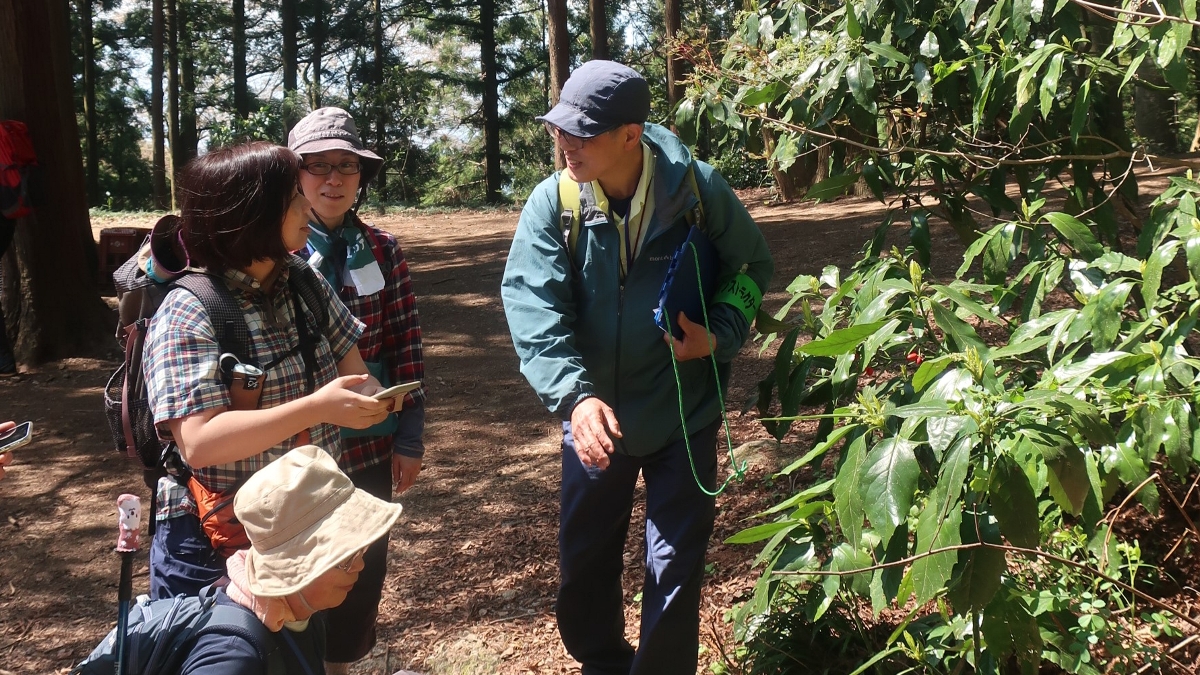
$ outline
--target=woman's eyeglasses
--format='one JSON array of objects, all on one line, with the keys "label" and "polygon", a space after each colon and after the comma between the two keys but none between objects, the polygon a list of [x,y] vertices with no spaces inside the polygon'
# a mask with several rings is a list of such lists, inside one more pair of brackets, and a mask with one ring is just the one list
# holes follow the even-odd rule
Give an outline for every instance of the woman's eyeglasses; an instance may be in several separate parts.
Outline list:
[{"label": "woman's eyeglasses", "polygon": [[350,573],[357,562],[362,560],[364,555],[368,547],[364,547],[339,564],[334,567],[343,572]]},{"label": "woman's eyeglasses", "polygon": [[352,175],[360,173],[361,169],[361,163],[357,162],[344,162],[336,165],[324,162],[313,162],[311,163],[303,164],[302,168],[312,175],[322,176],[330,174],[335,168],[339,174],[346,175]]}]

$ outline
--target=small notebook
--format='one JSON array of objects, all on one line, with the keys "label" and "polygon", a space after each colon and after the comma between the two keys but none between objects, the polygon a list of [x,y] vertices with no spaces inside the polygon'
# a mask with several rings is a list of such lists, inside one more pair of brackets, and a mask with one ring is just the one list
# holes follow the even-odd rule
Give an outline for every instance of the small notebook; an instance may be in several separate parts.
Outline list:
[{"label": "small notebook", "polygon": [[[684,333],[678,324],[678,315],[681,311],[693,322],[704,325],[704,307],[715,293],[719,267],[719,258],[715,247],[709,238],[698,227],[692,226],[687,238],[674,255],[660,291],[658,306],[654,313],[656,323],[665,333],[668,329],[666,318],[670,317],[670,331],[676,339],[682,339]],[[699,265],[699,279],[697,273],[697,261]]]}]

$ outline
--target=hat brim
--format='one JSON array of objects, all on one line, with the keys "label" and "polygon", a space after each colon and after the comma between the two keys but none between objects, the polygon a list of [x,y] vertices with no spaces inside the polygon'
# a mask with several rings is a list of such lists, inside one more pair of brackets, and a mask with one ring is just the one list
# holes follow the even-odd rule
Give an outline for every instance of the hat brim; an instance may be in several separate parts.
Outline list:
[{"label": "hat brim", "polygon": [[358,148],[345,139],[335,138],[324,138],[313,140],[291,149],[300,156],[335,150],[341,150],[353,153],[359,157],[363,165],[362,180],[364,184],[373,179],[377,174],[383,163],[383,159],[371,151],[364,148]]},{"label": "hat brim", "polygon": [[535,118],[536,120],[547,122],[567,133],[582,138],[593,138],[620,125],[608,121],[595,119],[584,111],[564,101],[560,101],[547,114]]},{"label": "hat brim", "polygon": [[252,547],[246,558],[247,581],[251,593],[261,597],[282,597],[298,592],[359,550],[371,544],[389,531],[401,514],[403,506],[378,499],[359,489],[355,489],[351,496],[324,518],[281,545],[265,553]]}]

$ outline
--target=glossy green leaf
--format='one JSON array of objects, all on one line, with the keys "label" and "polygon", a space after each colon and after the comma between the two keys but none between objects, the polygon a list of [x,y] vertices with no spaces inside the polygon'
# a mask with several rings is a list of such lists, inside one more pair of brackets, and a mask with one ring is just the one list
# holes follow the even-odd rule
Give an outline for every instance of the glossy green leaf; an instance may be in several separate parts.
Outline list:
[{"label": "glossy green leaf", "polygon": [[919,54],[930,61],[935,61],[939,59],[940,55],[940,48],[939,41],[936,35],[933,31],[928,31],[919,46]]},{"label": "glossy green leaf", "polygon": [[860,546],[865,513],[865,509],[859,488],[863,471],[866,461],[866,436],[860,435],[851,441],[845,451],[845,457],[835,479],[833,490],[835,501],[835,510],[841,530],[846,540],[856,547]]},{"label": "glossy green leaf", "polygon": [[873,42],[869,42],[862,45],[868,50],[886,59],[902,64],[908,64],[912,61],[901,52],[890,45]]},{"label": "glossy green leaf", "polygon": [[819,182],[810,187],[803,198],[816,200],[825,199],[840,196],[851,186],[857,182],[859,175],[856,171],[855,173],[834,176]]},{"label": "glossy green leaf", "polygon": [[1008,275],[1009,268],[1016,253],[1013,244],[1016,227],[1016,223],[1008,223],[1003,225],[991,240],[985,250],[983,262],[984,278],[989,284],[1003,285]]},{"label": "glossy green leaf", "polygon": [[1180,240],[1171,240],[1155,249],[1146,261],[1143,277],[1142,296],[1148,312],[1157,304],[1164,270],[1175,258],[1180,244]]},{"label": "glossy green leaf", "polygon": [[1089,227],[1069,214],[1057,212],[1046,214],[1045,219],[1063,238],[1074,249],[1087,261],[1093,260],[1102,254],[1103,250]]},{"label": "glossy green leaf", "polygon": [[1095,349],[1102,352],[1111,349],[1117,340],[1123,320],[1123,312],[1129,293],[1133,285],[1131,281],[1117,280],[1105,285],[1088,303],[1084,310],[1084,316],[1088,320],[1092,330],[1092,344]]},{"label": "glossy green leaf", "polygon": [[856,325],[834,331],[825,338],[819,340],[815,340],[797,347],[797,351],[815,356],[838,356],[852,352],[865,340],[885,325],[886,321],[877,321],[872,323]]},{"label": "glossy green leaf", "polygon": [[999,662],[1005,662],[1010,657],[1014,658],[1020,669],[1020,675],[1036,675],[1039,671],[1042,660],[1043,641],[1037,620],[1030,613],[1019,596],[1011,596],[1005,593],[998,593],[984,611],[981,629],[988,648],[988,653]]},{"label": "glossy green leaf", "polygon": [[777,476],[785,476],[806,465],[814,459],[824,455],[828,450],[837,445],[847,434],[858,426],[852,424],[836,428],[824,441],[817,444],[807,453],[776,473]]},{"label": "glossy green leaf", "polygon": [[1013,0],[1012,19],[1012,26],[1015,34],[1018,40],[1025,40],[1029,33],[1031,20],[1032,0]]},{"label": "glossy green leaf", "polygon": [[869,451],[862,472],[860,491],[867,516],[876,531],[884,542],[888,542],[896,527],[907,518],[908,511],[912,504],[920,468],[913,451],[915,444],[905,439],[893,436],[885,439]]},{"label": "glossy green leaf", "polygon": [[876,103],[874,99],[875,81],[874,73],[870,65],[866,54],[860,54],[847,68],[845,72],[846,80],[853,98],[864,109],[873,115],[876,111]]},{"label": "glossy green leaf", "polygon": [[1040,100],[1039,105],[1042,116],[1048,119],[1052,111],[1053,102],[1058,90],[1059,80],[1063,66],[1064,54],[1058,53],[1050,59],[1039,87]]},{"label": "glossy green leaf", "polygon": [[1071,135],[1073,143],[1078,144],[1080,135],[1084,132],[1091,109],[1090,101],[1091,95],[1091,79],[1084,81],[1074,98],[1074,106],[1071,124]]},{"label": "glossy green leaf", "polygon": [[997,457],[993,466],[989,488],[991,509],[998,521],[1002,533],[1013,545],[1024,548],[1036,548],[1040,540],[1038,506],[1036,497],[1025,473],[1008,455],[1003,454]]},{"label": "glossy green leaf", "polygon": [[1188,269],[1193,281],[1200,284],[1200,232],[1196,232],[1187,236],[1185,247]]},{"label": "glossy green leaf", "polygon": [[932,95],[933,84],[932,77],[924,61],[917,61],[913,66],[913,76],[919,103],[926,105],[932,104],[933,93]]},{"label": "glossy green leaf", "polygon": [[959,351],[965,351],[969,348],[974,348],[980,355],[984,355],[988,352],[986,346],[972,327],[949,310],[939,303],[930,303],[937,324],[953,341]]},{"label": "glossy green leaf", "polygon": [[912,379],[912,385],[915,391],[920,392],[949,366],[952,362],[948,356],[944,356],[924,361],[918,368]]},{"label": "glossy green leaf", "polygon": [[[949,591],[948,596],[956,610],[963,613],[982,610],[992,599],[1000,587],[1002,576],[1006,570],[1006,558],[1003,551],[989,548],[975,548],[961,553],[956,571],[956,577]],[[1000,533],[995,520],[985,513],[975,515],[965,512],[960,530],[960,536],[964,544],[980,542],[1000,543]]]},{"label": "glossy green leaf", "polygon": [[1050,494],[1061,507],[1074,515],[1078,515],[1082,512],[1085,501],[1090,491],[1090,487],[1084,455],[1080,449],[1072,444],[1068,443],[1055,446],[1039,445],[1049,471],[1049,480]]},{"label": "glossy green leaf", "polygon": [[917,254],[917,260],[924,268],[930,264],[931,246],[931,240],[927,212],[919,209],[910,216],[910,223],[909,238]]},{"label": "glossy green leaf", "polygon": [[848,36],[852,39],[858,39],[862,33],[861,25],[857,16],[854,4],[848,2],[845,4],[846,22],[846,31]]},{"label": "glossy green leaf", "polygon": [[794,529],[798,524],[791,521],[784,521],[782,522],[768,523],[755,526],[741,531],[724,540],[724,543],[731,544],[743,544],[752,543],[769,539],[782,531],[788,531]]},{"label": "glossy green leaf", "polygon": [[952,301],[961,308],[965,309],[978,318],[987,322],[998,325],[1003,325],[1003,322],[994,313],[977,301],[960,291],[952,287],[939,285],[935,285],[931,287]]},{"label": "glossy green leaf", "polygon": [[[911,581],[918,605],[923,605],[938,595],[952,577],[958,554],[953,551],[947,551],[920,558],[913,563],[910,573]],[[922,553],[932,550],[961,545],[960,531],[962,512],[959,502],[951,502],[948,515],[941,519],[936,518],[937,510],[932,508],[922,512],[918,525],[918,545]],[[925,536],[927,544],[922,542],[922,535]]]}]

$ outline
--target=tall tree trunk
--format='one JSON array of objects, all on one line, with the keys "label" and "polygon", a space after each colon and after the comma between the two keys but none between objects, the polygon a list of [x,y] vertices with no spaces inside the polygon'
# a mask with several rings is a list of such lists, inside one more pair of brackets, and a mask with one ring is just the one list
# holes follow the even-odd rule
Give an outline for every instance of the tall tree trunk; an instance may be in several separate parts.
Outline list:
[{"label": "tall tree trunk", "polygon": [[164,93],[163,88],[164,66],[164,15],[163,0],[152,0],[152,47],[150,116],[152,129],[152,165],[154,200],[155,209],[166,210],[170,203],[167,186],[164,140]]},{"label": "tall tree trunk", "polygon": [[589,0],[590,33],[592,44],[592,59],[610,59],[607,16],[605,4],[605,0]]},{"label": "tall tree trunk", "polygon": [[[386,150],[386,111],[383,99],[384,83],[384,60],[385,56],[382,11],[382,0],[374,0],[373,53],[374,51],[373,76],[374,91],[372,103],[374,118],[376,145],[376,151],[383,157],[387,157]],[[386,176],[381,173],[376,179],[376,193],[382,204],[388,199]]]},{"label": "tall tree trunk", "polygon": [[297,37],[298,27],[297,0],[281,0],[280,8],[282,37],[282,55],[283,85],[285,101],[283,108],[283,120],[285,128],[285,133],[291,130],[297,119],[294,108],[297,86],[298,56]]},{"label": "tall tree trunk", "polygon": [[675,130],[674,117],[675,110],[683,95],[683,87],[681,83],[686,74],[686,63],[676,56],[673,43],[681,31],[681,11],[680,0],[665,0],[664,9],[664,20],[668,45],[667,62],[667,88],[669,115],[672,130]]},{"label": "tall tree trunk", "polygon": [[501,191],[502,175],[501,168],[498,78],[498,64],[496,52],[496,42],[495,23],[496,13],[495,0],[479,0],[480,20],[480,57],[483,82],[482,104],[485,141],[485,168],[486,202],[497,203],[502,200]]},{"label": "tall tree trunk", "polygon": [[95,283],[96,251],[90,228],[73,92],[67,3],[42,0],[8,0],[0,3],[0,118],[21,120],[27,124],[39,159],[41,178],[32,185],[31,198],[35,213],[19,220],[15,239],[3,261],[4,277],[3,307],[19,359],[33,363],[64,357],[98,353],[112,346],[111,329],[116,319],[100,299]]},{"label": "tall tree trunk", "polygon": [[82,68],[83,72],[85,133],[87,198],[90,206],[100,204],[100,196],[98,168],[99,151],[97,136],[97,120],[95,82],[96,67],[93,34],[93,0],[78,0],[79,20],[82,36]]},{"label": "tall tree trunk", "polygon": [[[569,75],[570,51],[570,40],[568,28],[567,0],[547,0],[548,26],[548,52],[550,57],[549,78],[550,107],[558,103],[562,87]],[[562,153],[557,149],[557,145],[552,143],[555,167],[557,171],[564,168],[565,163]]]},{"label": "tall tree trunk", "polygon": [[314,110],[322,106],[322,86],[321,82],[323,53],[326,37],[325,12],[324,3],[320,0],[313,0],[313,18],[311,36],[312,49],[310,62],[311,80],[311,88],[309,98],[310,107]]},{"label": "tall tree trunk", "polygon": [[232,4],[233,24],[232,44],[234,108],[239,119],[248,119],[250,112],[250,104],[248,88],[247,65],[247,44],[245,26],[246,21],[245,8],[245,0],[233,0]]},{"label": "tall tree trunk", "polygon": [[178,35],[180,71],[179,136],[180,146],[175,165],[180,168],[198,154],[198,129],[196,109],[196,89],[194,35],[196,25],[193,15],[193,0],[175,0],[178,4]]},{"label": "tall tree trunk", "polygon": [[177,0],[165,0],[165,19],[167,62],[167,135],[171,161],[169,172],[171,179],[171,207],[173,211],[177,202],[176,185],[176,174],[182,167],[178,160],[180,156],[180,118],[179,114],[180,100],[178,26]]}]

